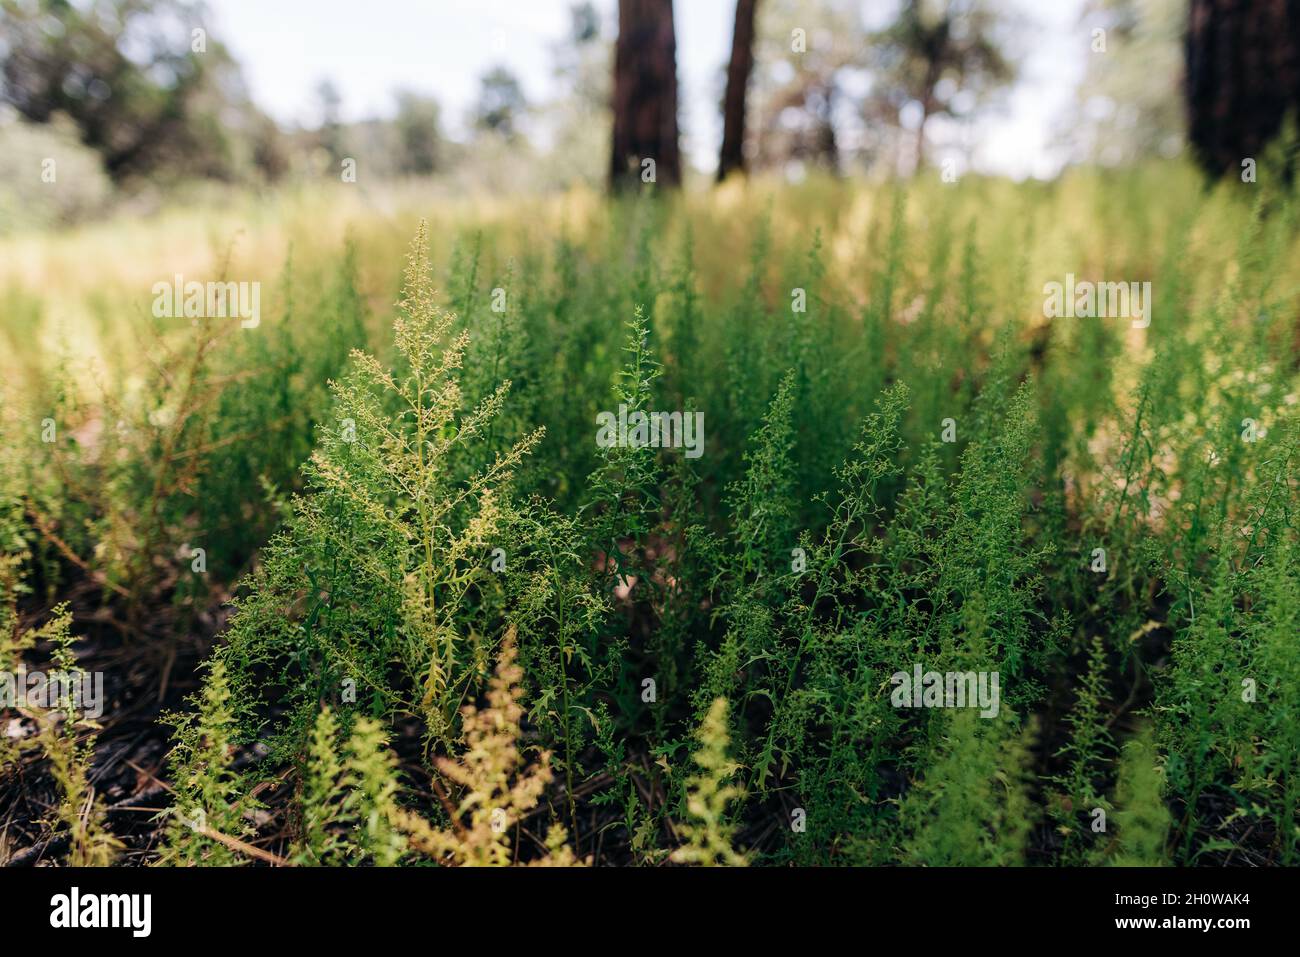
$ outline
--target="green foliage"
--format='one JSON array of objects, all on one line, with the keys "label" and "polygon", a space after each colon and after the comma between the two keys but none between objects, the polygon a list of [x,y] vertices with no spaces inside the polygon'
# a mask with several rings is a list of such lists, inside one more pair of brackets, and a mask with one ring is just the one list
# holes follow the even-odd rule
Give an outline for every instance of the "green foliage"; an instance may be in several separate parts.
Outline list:
[{"label": "green foliage", "polygon": [[449,742],[456,709],[475,673],[480,637],[500,619],[501,603],[484,558],[510,519],[502,502],[513,471],[543,433],[535,431],[463,478],[453,466],[463,449],[481,442],[508,395],[508,381],[467,412],[461,412],[462,394],[457,378],[469,336],[452,332],[454,318],[435,305],[423,227],[411,252],[395,333],[401,371],[392,374],[366,353],[354,352],[349,372],[335,387],[334,422],[320,426],[318,446],[304,469],[311,494],[297,497],[289,524],[268,547],[263,565],[239,603],[223,656],[230,663],[236,712],[251,734],[262,699],[253,670],[270,667],[280,674],[286,717],[277,723],[279,754],[290,755],[302,745],[320,699],[337,700],[346,680],[366,694],[376,715],[404,710],[422,716],[433,739]]},{"label": "green foliage", "polygon": [[301,803],[302,833],[297,859],[300,863],[312,865],[339,865],[347,863],[353,852],[353,845],[341,822],[345,797],[342,781],[344,769],[337,752],[339,731],[336,718],[328,707],[323,707],[312,729],[307,752],[307,766],[304,774]]},{"label": "green foliage", "polygon": [[[79,739],[79,730],[88,722],[78,718],[70,703],[65,713],[54,711],[41,715],[38,743],[49,762],[51,774],[62,792],[56,810],[57,825],[68,837],[67,865],[73,867],[105,867],[111,865],[123,845],[106,826],[104,803],[94,792],[89,779],[95,744],[94,733]],[[50,619],[34,638],[48,639],[53,645],[52,663],[57,671],[79,682],[83,672],[78,668],[71,648],[75,640],[70,631],[72,617],[64,604],[55,608]]]},{"label": "green foliage", "polygon": [[726,699],[718,698],[710,707],[698,731],[699,747],[692,757],[700,770],[686,781],[685,807],[687,816],[680,829],[685,840],[671,855],[674,862],[707,866],[723,865],[736,866],[745,864],[745,857],[733,848],[733,828],[727,820],[729,805],[743,797],[743,790],[728,782],[735,771],[735,765],[728,759],[727,704]]},{"label": "green foliage", "polygon": [[1170,826],[1170,814],[1162,799],[1163,781],[1149,730],[1144,728],[1140,734],[1126,742],[1119,768],[1115,799],[1117,809],[1114,815],[1117,849],[1112,863],[1117,866],[1161,866],[1167,863],[1166,848]]},{"label": "green foliage", "polygon": [[301,805],[301,835],[295,859],[300,864],[322,866],[353,866],[364,863],[393,867],[407,851],[406,841],[393,823],[399,812],[397,797],[400,791],[397,763],[388,746],[383,726],[372,718],[358,718],[340,756],[338,721],[327,706],[321,710],[311,731],[303,777]]},{"label": "green foliage", "polygon": [[355,828],[358,852],[377,866],[394,866],[406,851],[406,842],[393,823],[397,810],[396,797],[399,790],[396,759],[386,747],[386,735],[382,725],[374,719],[359,718],[348,743],[348,754],[343,766],[341,785],[347,795],[344,801],[344,813],[356,821]]},{"label": "green foliage", "polygon": [[1106,810],[1106,803],[1101,796],[1099,779],[1107,770],[1109,760],[1113,758],[1114,746],[1108,723],[1106,704],[1106,665],[1105,642],[1097,635],[1090,645],[1086,669],[1078,682],[1074,706],[1065,719],[1068,741],[1056,755],[1067,760],[1067,772],[1054,780],[1062,789],[1054,812],[1059,818],[1067,849],[1063,853],[1074,857],[1085,835],[1091,834],[1092,812],[1099,807]]},{"label": "green foliage", "polygon": [[1027,792],[1026,769],[1031,731],[1019,731],[1009,713],[992,721],[983,721],[971,711],[957,711],[940,741],[936,759],[921,782],[905,797],[899,814],[905,839],[899,851],[902,863],[935,866],[1014,866],[1024,864],[1027,838],[1034,821]]},{"label": "green foliage", "polygon": [[232,845],[251,832],[244,813],[255,806],[251,798],[240,793],[242,776],[234,767],[235,716],[231,706],[231,694],[224,662],[218,659],[212,663],[193,712],[172,716],[176,744],[169,758],[174,800],[166,815],[166,843],[160,859],[161,863],[224,866],[242,862]]},{"label": "green foliage", "polygon": [[[980,180],[881,188],[811,179],[801,186],[729,185],[712,195],[512,208],[511,216],[448,214],[418,232],[404,272],[392,225],[360,218],[341,259],[311,225],[285,229],[295,243],[258,329],[152,324],[138,357],[121,350],[91,377],[70,356],[24,352],[0,419],[0,651],[6,668],[37,661],[53,647],[38,622],[64,592],[128,654],[164,660],[219,629],[193,714],[177,718],[165,862],[322,864],[707,863],[795,864],[1279,864],[1300,862],[1300,672],[1293,646],[1300,621],[1295,334],[1297,222],[1293,196],[1272,186],[1265,200],[1203,189],[1177,164],[1104,176],[1080,169],[1055,186]],[[1064,270],[1155,282],[1149,328],[1119,318],[1044,318],[1039,288]],[[894,676],[922,671],[998,674],[1000,711],[895,705]],[[598,441],[598,414],[702,413],[705,452]],[[43,295],[21,283],[2,294],[12,338],[47,307]],[[1078,224],[1124,211],[1133,228],[1103,236]],[[105,340],[128,335],[102,303]],[[190,572],[193,548],[206,549],[207,573]]]}]

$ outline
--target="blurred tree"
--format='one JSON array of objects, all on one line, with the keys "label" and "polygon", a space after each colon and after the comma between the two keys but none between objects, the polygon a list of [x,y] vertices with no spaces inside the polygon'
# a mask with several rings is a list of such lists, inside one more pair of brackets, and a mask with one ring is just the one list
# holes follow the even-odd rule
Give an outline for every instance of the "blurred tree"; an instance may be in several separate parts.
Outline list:
[{"label": "blurred tree", "polygon": [[591,0],[583,0],[570,6],[570,28],[566,37],[551,46],[558,95],[542,106],[541,113],[550,131],[550,161],[543,165],[548,185],[561,188],[580,182],[595,186],[607,175],[610,150],[611,57],[613,44],[606,42],[607,30],[600,14]]},{"label": "blurred tree", "polygon": [[[1185,133],[1185,111],[1181,92],[1187,8],[1186,0],[1089,0],[1081,16],[1080,42],[1088,44],[1087,70],[1077,92],[1077,110],[1064,118],[1059,134],[1073,161],[1116,166],[1155,156],[1173,156],[1182,149]],[[1093,32],[1104,29],[1105,49],[1101,52]]]},{"label": "blurred tree", "polygon": [[588,0],[573,4],[570,9],[571,26],[570,33],[570,40],[578,46],[599,39],[601,33],[600,16],[594,4]]},{"label": "blurred tree", "polygon": [[926,126],[934,115],[968,115],[987,95],[1014,80],[1015,70],[1002,50],[1006,19],[982,0],[904,0],[896,21],[871,37],[871,54],[868,61],[873,77],[872,93],[867,100],[868,112],[882,119],[899,117],[904,109],[911,109],[915,125],[914,169],[919,170],[924,163]]},{"label": "blurred tree", "polygon": [[347,152],[343,142],[343,128],[341,120],[342,97],[335,84],[330,79],[324,79],[316,86],[316,98],[320,115],[320,125],[318,131],[319,146],[329,154],[331,168],[336,166]]},{"label": "blurred tree", "polygon": [[601,18],[594,4],[588,0],[584,0],[570,7],[570,30],[566,37],[552,46],[555,77],[565,89],[564,97],[566,101],[576,100],[584,110],[591,109],[608,110],[611,90],[609,50],[604,38]]},{"label": "blurred tree", "polygon": [[289,141],[272,119],[260,114],[255,117],[250,131],[251,143],[252,161],[266,180],[274,182],[288,173],[292,165],[292,159]]},{"label": "blurred tree", "polygon": [[[111,195],[111,184],[95,151],[81,142],[75,125],[65,116],[57,113],[50,123],[40,125],[4,116],[0,110],[0,235],[23,228],[68,225],[97,214],[105,208]],[[59,189],[33,188],[39,184],[44,160],[57,156],[56,174]]]},{"label": "blurred tree", "polygon": [[478,129],[492,132],[506,139],[513,139],[519,133],[518,124],[527,109],[527,102],[518,79],[505,66],[495,66],[480,78],[480,91],[474,111],[474,124]]},{"label": "blurred tree", "polygon": [[765,0],[757,16],[755,67],[750,97],[754,127],[752,166],[778,167],[791,172],[811,166],[838,172],[840,164],[840,138],[837,128],[843,117],[844,77],[860,64],[866,39],[855,0]]},{"label": "blurred tree", "polygon": [[430,175],[442,165],[443,144],[440,126],[441,111],[438,103],[435,99],[410,92],[398,92],[397,97],[398,110],[394,123],[398,140],[397,171],[407,175]]},{"label": "blurred tree", "polygon": [[745,138],[746,96],[753,65],[756,0],[737,0],[731,52],[723,108],[724,128],[716,180],[723,181],[730,172],[745,170]]},{"label": "blurred tree", "polygon": [[238,68],[225,47],[208,35],[202,25],[203,5],[185,0],[88,0],[75,4],[66,0],[0,0],[0,98],[32,122],[47,123],[57,113],[72,119],[83,143],[99,151],[108,172],[116,180],[143,175],[205,176],[232,179],[242,174],[241,159],[251,164],[257,155],[270,157],[273,151],[253,148],[259,135],[265,148],[266,119],[251,103]]},{"label": "blurred tree", "polygon": [[1279,133],[1286,115],[1300,108],[1300,4],[1292,0],[1191,0],[1186,35],[1186,98],[1189,120],[1189,137],[1204,168],[1217,176],[1239,167],[1244,158],[1257,157],[1265,145]]},{"label": "blurred tree", "polygon": [[619,30],[615,51],[613,105],[614,115],[609,185],[615,190],[640,184],[646,160],[654,160],[655,182],[672,187],[681,183],[681,166],[678,140],[676,54],[672,0],[619,0]]}]

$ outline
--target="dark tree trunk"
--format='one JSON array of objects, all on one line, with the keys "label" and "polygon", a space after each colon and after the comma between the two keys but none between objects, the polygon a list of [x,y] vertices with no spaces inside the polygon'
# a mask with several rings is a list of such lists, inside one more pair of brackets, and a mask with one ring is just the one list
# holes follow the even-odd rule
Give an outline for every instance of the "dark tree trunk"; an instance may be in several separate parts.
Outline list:
[{"label": "dark tree trunk", "polygon": [[619,0],[619,30],[615,54],[613,104],[614,121],[609,185],[615,189],[635,186],[642,182],[643,160],[652,159],[655,165],[655,182],[676,187],[682,179],[678,139],[676,62],[672,0]]},{"label": "dark tree trunk", "polygon": [[1190,141],[1204,169],[1218,176],[1241,167],[1243,158],[1258,158],[1260,152],[1279,131],[1286,113],[1300,109],[1300,0],[1190,0],[1186,42],[1186,95]]},{"label": "dark tree trunk", "polygon": [[717,175],[718,182],[722,182],[730,172],[746,170],[744,151],[747,88],[753,66],[753,50],[756,0],[737,0],[731,55],[728,68],[726,89],[723,108],[724,128]]}]

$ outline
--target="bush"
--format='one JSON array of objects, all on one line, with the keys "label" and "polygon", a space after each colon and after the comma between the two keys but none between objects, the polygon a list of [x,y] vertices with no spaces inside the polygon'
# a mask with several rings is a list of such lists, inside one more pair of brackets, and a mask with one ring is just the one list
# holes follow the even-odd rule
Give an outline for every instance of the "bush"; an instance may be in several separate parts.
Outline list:
[{"label": "bush", "polygon": [[[173,863],[431,864],[1287,864],[1299,859],[1298,476],[1295,197],[1261,179],[1260,194],[1196,190],[1182,166],[1099,174],[1081,169],[1054,186],[978,180],[884,188],[826,182],[596,203],[590,196],[502,210],[446,206],[439,222],[419,226],[403,271],[397,230],[363,215],[343,253],[305,217],[259,329],[141,324],[143,349],[95,379],[42,351],[30,360],[36,383],[5,397],[0,465],[2,655],[34,664],[53,653],[41,625],[67,596],[81,652],[190,697],[174,721],[173,810],[137,855]],[[1156,283],[1150,320],[1045,318],[1042,289],[1060,267]],[[923,672],[999,679],[997,708],[895,698],[899,678]],[[703,424],[698,458],[679,441],[637,441],[637,421],[656,412]],[[1083,226],[1121,205],[1134,229],[1104,235]],[[606,413],[627,422],[633,441],[597,441]],[[42,293],[15,281],[11,300],[40,312]],[[71,760],[54,768],[68,793],[85,796]],[[13,773],[4,800],[26,800]],[[32,826],[30,841],[71,822]],[[104,304],[104,326],[130,323]]]}]

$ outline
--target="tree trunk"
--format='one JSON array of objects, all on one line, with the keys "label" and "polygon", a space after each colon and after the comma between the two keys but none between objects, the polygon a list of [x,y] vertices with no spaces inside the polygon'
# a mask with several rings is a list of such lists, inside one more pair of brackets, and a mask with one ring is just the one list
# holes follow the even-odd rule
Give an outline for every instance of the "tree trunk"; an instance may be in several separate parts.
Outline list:
[{"label": "tree trunk", "polygon": [[682,180],[678,139],[676,61],[672,0],[619,0],[619,30],[615,53],[613,105],[614,121],[610,175],[611,189],[628,188],[650,179],[645,160],[653,160],[654,182],[675,187]]},{"label": "tree trunk", "polygon": [[1260,152],[1280,130],[1285,113],[1300,108],[1300,3],[1295,0],[1191,0],[1186,35],[1186,98],[1190,141],[1204,169],[1218,176],[1239,169],[1244,158],[1258,158]]},{"label": "tree trunk", "polygon": [[756,0],[737,0],[732,47],[728,69],[723,111],[724,127],[716,181],[721,182],[733,171],[744,171],[746,167],[744,151],[747,88],[753,66],[753,52]]}]

